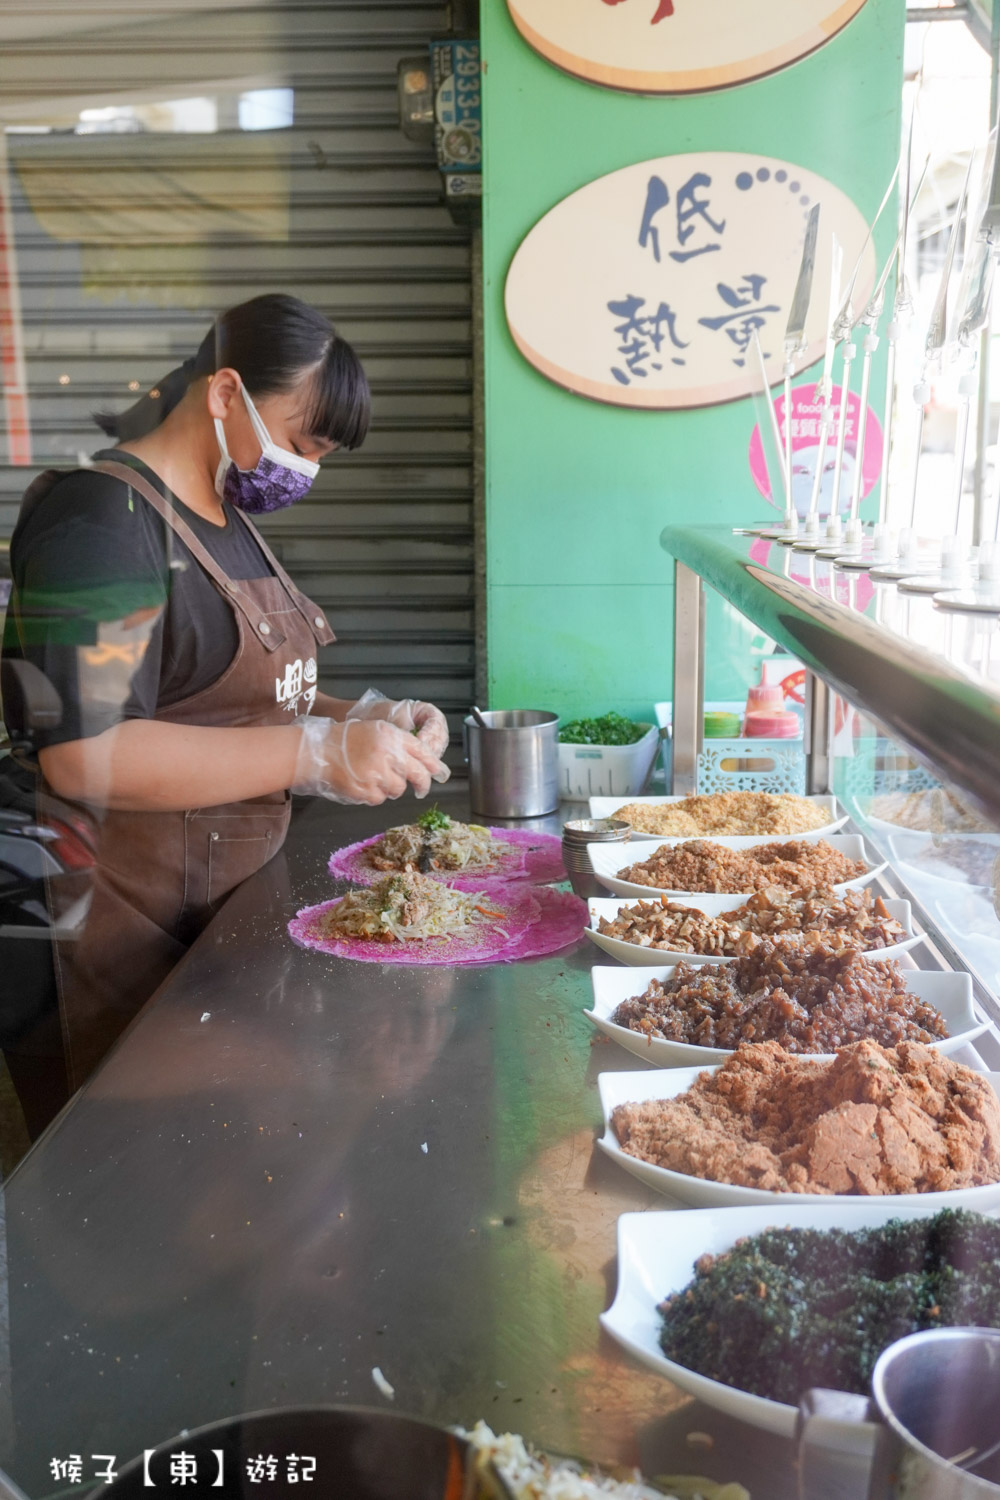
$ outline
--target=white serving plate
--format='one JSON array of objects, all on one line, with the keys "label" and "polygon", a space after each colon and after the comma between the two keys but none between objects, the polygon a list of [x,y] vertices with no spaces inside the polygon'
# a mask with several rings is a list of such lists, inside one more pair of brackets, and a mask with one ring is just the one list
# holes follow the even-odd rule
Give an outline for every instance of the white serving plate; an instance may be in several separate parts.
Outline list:
[{"label": "white serving plate", "polygon": [[[596,930],[599,919],[613,920],[623,905],[635,905],[635,900],[625,902],[616,898],[592,898],[588,903],[591,924],[584,930],[589,939],[620,962],[633,967],[650,967],[687,962],[719,963],[728,961],[725,955],[702,955],[673,950],[645,947],[603,934]],[[895,957],[921,941],[921,936],[912,934],[910,902],[900,899],[886,899],[884,903],[890,915],[900,922],[907,936],[904,940],[889,947],[869,950],[866,956],[879,961]],[[741,905],[741,899],[730,895],[702,894],[686,894],[672,898],[676,904],[690,906],[709,916],[718,916]],[[651,892],[641,899],[657,899]]]},{"label": "white serving plate", "polygon": [[990,893],[991,881],[974,883],[961,867],[943,858],[936,862],[926,857],[942,850],[942,846],[967,844],[978,851],[985,851],[991,860],[1000,852],[1000,834],[968,833],[940,834],[925,833],[906,830],[897,830],[883,836],[891,858],[906,866],[905,878],[909,881],[910,870],[919,877],[947,884],[953,891],[955,887],[969,887]]},{"label": "white serving plate", "polygon": [[[695,893],[674,888],[657,888],[619,879],[617,871],[651,856],[653,851],[646,852],[645,843],[642,849],[633,851],[639,858],[629,858],[630,842],[626,845],[594,843],[587,845],[587,853],[596,878],[610,891],[628,897],[669,896],[712,893]],[[837,883],[833,888],[838,892],[862,887],[886,869],[887,861],[873,861],[861,835],[832,835],[826,840],[834,850],[853,860],[864,860],[868,867],[865,874],[850,881]],[[708,840],[734,850],[743,850],[761,846],[769,842],[786,842],[747,836],[724,836]],[[694,840],[671,838],[660,840],[656,847],[675,847]],[[748,899],[749,893],[734,893],[738,902]]]},{"label": "white serving plate", "polygon": [[[644,970],[640,978],[625,968],[596,966],[590,971],[594,998],[592,1009],[583,1011],[594,1026],[636,1056],[659,1068],[706,1067],[720,1064],[731,1055],[731,1050],[705,1047],[655,1038],[649,1039],[612,1021],[611,1017],[619,1004],[644,990],[651,979],[668,980],[674,972],[674,966]],[[906,970],[906,981],[911,992],[937,1009],[947,1023],[948,1038],[928,1044],[945,1055],[952,1053],[984,1033],[989,1023],[978,1015],[974,1006],[971,976],[963,972]],[[820,1059],[833,1054],[806,1054]]]},{"label": "white serving plate", "polygon": [[[677,795],[664,796],[610,797],[590,797],[589,810],[591,818],[613,818],[619,808],[631,803],[647,806],[660,806],[676,803],[687,799]],[[793,837],[811,839],[824,837],[840,828],[847,820],[847,814],[840,811],[836,798],[832,795],[811,795],[806,800],[823,806],[829,816],[828,823],[802,834],[784,834],[769,836],[771,841],[783,841]],[[651,841],[664,842],[664,836],[633,831],[632,841]],[[700,835],[684,835],[688,838]],[[699,836],[712,837],[707,834]]]},{"label": "white serving plate", "polygon": [[782,1205],[778,1214],[770,1207],[691,1210],[685,1213],[653,1211],[623,1214],[618,1219],[617,1292],[612,1306],[599,1316],[602,1326],[620,1345],[650,1369],[670,1379],[677,1387],[726,1415],[787,1438],[793,1437],[798,1413],[795,1407],[731,1387],[693,1371],[665,1357],[658,1343],[661,1321],[656,1308],[668,1296],[684,1289],[693,1278],[695,1261],[703,1254],[719,1254],[731,1248],[737,1240],[775,1228],[840,1229],[851,1231],[882,1226],[892,1219],[919,1219],[931,1216],[927,1207],[901,1207],[898,1202],[871,1198],[851,1202],[818,1198],[808,1204]]},{"label": "white serving plate", "polygon": [[1000,829],[992,830],[988,828],[974,829],[943,828],[934,830],[928,829],[916,829],[900,823],[894,823],[864,811],[859,807],[859,821],[870,825],[879,837],[926,841],[956,839],[973,839],[990,842],[1000,847]]},{"label": "white serving plate", "polygon": [[[815,1194],[771,1191],[706,1180],[657,1166],[628,1154],[622,1149],[611,1124],[611,1112],[620,1104],[675,1097],[689,1090],[701,1073],[717,1069],[675,1068],[668,1070],[600,1073],[598,1083],[606,1131],[597,1143],[600,1148],[644,1184],[680,1202],[698,1208],[770,1204],[779,1214],[785,1205],[816,1202]],[[972,1188],[914,1194],[894,1194],[890,1199],[896,1205],[924,1207],[929,1214],[946,1207],[983,1211],[1000,1205],[1000,1182]],[[862,1194],[826,1194],[823,1201],[843,1205],[865,1201]],[[984,1074],[996,1091],[1000,1082],[1000,1073]]]}]

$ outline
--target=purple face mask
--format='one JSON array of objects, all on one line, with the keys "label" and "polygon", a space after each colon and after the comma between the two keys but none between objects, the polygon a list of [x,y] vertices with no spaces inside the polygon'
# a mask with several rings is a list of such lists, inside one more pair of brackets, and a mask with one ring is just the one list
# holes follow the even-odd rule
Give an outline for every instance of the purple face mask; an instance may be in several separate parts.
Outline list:
[{"label": "purple face mask", "polygon": [[215,478],[215,488],[220,497],[248,514],[268,513],[292,505],[307,493],[319,471],[319,465],[274,444],[251,399],[241,385],[241,392],[256,436],[261,445],[261,456],[253,470],[241,470],[229,456],[222,422],[216,418],[215,427],[221,455]]}]

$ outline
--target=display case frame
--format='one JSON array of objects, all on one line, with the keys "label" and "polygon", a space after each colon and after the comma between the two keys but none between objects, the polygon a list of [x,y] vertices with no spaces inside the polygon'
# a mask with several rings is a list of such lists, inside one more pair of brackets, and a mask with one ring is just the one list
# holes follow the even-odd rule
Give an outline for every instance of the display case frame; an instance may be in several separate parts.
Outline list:
[{"label": "display case frame", "polygon": [[[1000,693],[953,662],[788,575],[786,548],[777,548],[777,568],[757,559],[753,537],[727,527],[668,527],[661,534],[661,547],[674,558],[673,750],[671,791],[679,795],[696,791],[705,691],[706,590],[710,588],[756,627],[806,667],[805,753],[807,790],[816,793],[833,791],[833,704],[836,695],[867,718],[892,745],[903,748],[943,786],[961,791],[987,822],[1000,829]],[[972,976],[976,999],[994,1025],[977,1049],[989,1067],[1000,1067],[1000,1007],[995,990],[890,861],[890,868],[878,883],[884,894],[906,896],[924,933],[920,966],[967,970]],[[848,826],[862,833],[888,858],[886,847],[868,825],[853,820]]]}]

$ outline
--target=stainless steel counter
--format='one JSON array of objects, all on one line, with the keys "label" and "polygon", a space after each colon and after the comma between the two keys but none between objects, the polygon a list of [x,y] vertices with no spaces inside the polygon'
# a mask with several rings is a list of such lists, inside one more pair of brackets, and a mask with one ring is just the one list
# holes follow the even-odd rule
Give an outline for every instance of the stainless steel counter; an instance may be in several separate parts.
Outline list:
[{"label": "stainless steel counter", "polygon": [[[324,869],[330,850],[404,818],[406,810],[343,809],[317,802],[296,815],[285,853],[239,891],[96,1075],[5,1185],[9,1367],[0,1371],[0,1464],[35,1498],[57,1490],[49,1462],[70,1455],[115,1454],[120,1462],[179,1430],[239,1412],[298,1403],[383,1403],[370,1374],[377,1365],[395,1389],[395,1408],[451,1424],[483,1418],[553,1449],[607,1461],[640,1462],[648,1473],[694,1471],[744,1482],[762,1500],[793,1493],[788,1445],[718,1417],[621,1355],[596,1322],[615,1291],[615,1218],[625,1210],[668,1206],[595,1151],[598,1071],[637,1066],[630,1054],[596,1037],[582,1016],[595,949],[587,941],[548,960],[456,970],[362,965],[294,948],[284,925],[297,908],[336,892]],[[441,799],[456,816],[466,815],[459,793]],[[714,1446],[686,1441],[691,1430],[711,1436]],[[559,831],[558,817],[532,825]]]}]

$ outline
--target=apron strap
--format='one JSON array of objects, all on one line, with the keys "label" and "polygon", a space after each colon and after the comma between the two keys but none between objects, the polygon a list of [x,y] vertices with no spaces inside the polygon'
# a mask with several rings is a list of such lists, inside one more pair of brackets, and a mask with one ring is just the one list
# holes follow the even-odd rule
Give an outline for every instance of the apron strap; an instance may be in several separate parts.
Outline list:
[{"label": "apron strap", "polygon": [[92,466],[94,470],[119,480],[143,496],[171,530],[183,541],[197,561],[229,600],[244,616],[258,641],[271,653],[285,643],[286,638],[256,605],[250,596],[222,570],[185,520],[177,514],[170,502],[148,481],[129,465],[103,460]]},{"label": "apron strap", "polygon": [[256,605],[251,597],[222,570],[185,520],[177,514],[170,502],[148,481],[129,465],[103,460],[92,465],[92,471],[101,472],[122,482],[142,495],[166,524],[185,544],[197,561],[229,600],[244,616],[258,641],[267,651],[272,652],[284,644],[286,638]]},{"label": "apron strap", "polygon": [[[139,491],[154,507],[157,512],[182,540],[220,588],[245,615],[261,642],[271,651],[284,643],[285,637],[271,625],[268,631],[260,631],[262,617],[245,591],[222,571],[186,522],[154,487],[130,466],[111,461],[99,461],[93,467],[121,480]],[[336,638],[321,610],[296,587],[249,518],[237,508],[233,507],[242,522],[247,526],[279,582],[283,585],[292,603],[311,631],[319,645],[332,644]]]},{"label": "apron strap", "polygon": [[336,638],[320,608],[298,589],[271,550],[261,534],[248,515],[235,507],[236,513],[252,534],[278,579],[283,585],[291,600],[320,645],[330,645]]}]

